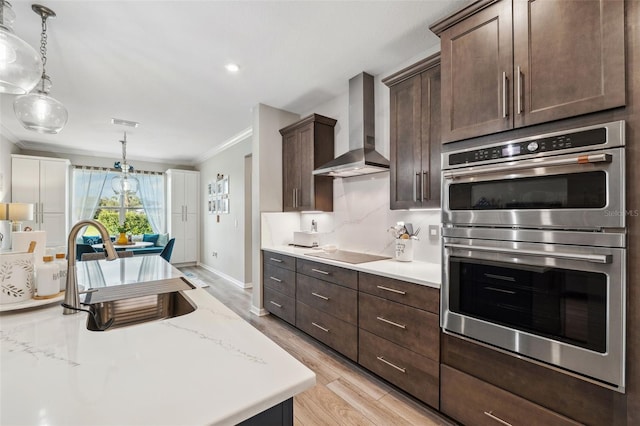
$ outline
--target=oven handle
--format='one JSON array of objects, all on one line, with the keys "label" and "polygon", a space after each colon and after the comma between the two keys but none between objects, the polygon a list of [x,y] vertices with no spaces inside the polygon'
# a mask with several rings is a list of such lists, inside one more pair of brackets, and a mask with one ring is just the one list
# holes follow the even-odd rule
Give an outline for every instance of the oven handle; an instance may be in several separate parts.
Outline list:
[{"label": "oven handle", "polygon": [[585,261],[595,263],[607,264],[612,262],[612,255],[583,254],[573,253],[551,252],[518,249],[500,248],[484,246],[472,246],[461,244],[456,244],[446,243],[443,247],[448,248],[461,249],[473,251],[479,251],[510,254],[546,257],[568,260]]},{"label": "oven handle", "polygon": [[542,159],[530,161],[509,165],[503,164],[484,167],[480,169],[448,171],[443,172],[443,178],[452,179],[469,176],[499,172],[501,173],[526,169],[532,169],[538,167],[562,166],[580,164],[600,163],[603,162],[611,163],[612,159],[612,155],[604,153],[597,153],[599,154],[582,155],[574,157],[558,159]]}]

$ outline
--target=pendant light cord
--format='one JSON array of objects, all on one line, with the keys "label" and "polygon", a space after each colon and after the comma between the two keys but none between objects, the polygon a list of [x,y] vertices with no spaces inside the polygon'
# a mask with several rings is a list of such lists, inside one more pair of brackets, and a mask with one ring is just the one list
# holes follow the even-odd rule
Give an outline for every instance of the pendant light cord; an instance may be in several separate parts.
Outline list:
[{"label": "pendant light cord", "polygon": [[48,16],[46,14],[42,14],[41,19],[42,17],[42,25],[41,40],[40,51],[42,59],[43,68],[42,77],[43,81],[47,77],[45,69],[45,66],[47,62],[47,55],[46,57],[47,49],[47,35],[46,30],[47,32],[47,26],[46,21]]}]

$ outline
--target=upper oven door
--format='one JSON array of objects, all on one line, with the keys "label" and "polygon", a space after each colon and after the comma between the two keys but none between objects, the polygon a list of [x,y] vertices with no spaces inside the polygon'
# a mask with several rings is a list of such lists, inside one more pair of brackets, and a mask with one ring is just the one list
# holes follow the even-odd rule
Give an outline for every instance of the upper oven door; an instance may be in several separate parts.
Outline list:
[{"label": "upper oven door", "polygon": [[588,229],[625,228],[625,161],[623,148],[609,149],[536,158],[449,170],[443,171],[443,222],[448,224],[539,228]]}]

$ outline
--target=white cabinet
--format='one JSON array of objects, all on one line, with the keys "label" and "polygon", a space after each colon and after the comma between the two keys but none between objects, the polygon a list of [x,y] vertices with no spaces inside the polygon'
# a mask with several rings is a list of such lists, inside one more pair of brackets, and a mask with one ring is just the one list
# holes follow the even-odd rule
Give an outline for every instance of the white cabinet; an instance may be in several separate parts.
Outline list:
[{"label": "white cabinet", "polygon": [[171,259],[172,264],[198,262],[199,242],[199,219],[200,177],[199,172],[171,169],[166,171],[167,181],[167,193],[169,210],[168,217],[168,230],[171,238],[176,238]]},{"label": "white cabinet", "polygon": [[34,221],[23,221],[23,228],[28,226],[35,230],[42,230],[46,231],[47,246],[63,246],[67,244],[69,193],[69,178],[70,160],[62,159],[17,155],[13,154],[12,159],[12,202],[30,203],[34,204]]}]

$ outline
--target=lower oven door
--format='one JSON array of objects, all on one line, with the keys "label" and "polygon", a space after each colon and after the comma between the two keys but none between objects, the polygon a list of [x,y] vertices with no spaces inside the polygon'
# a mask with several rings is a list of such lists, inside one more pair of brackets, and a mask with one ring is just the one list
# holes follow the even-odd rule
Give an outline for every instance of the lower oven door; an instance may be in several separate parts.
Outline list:
[{"label": "lower oven door", "polygon": [[625,338],[626,250],[619,248],[572,246],[552,244],[455,238],[444,238],[443,257],[445,264],[441,302],[441,325],[444,331],[457,334],[572,372],[605,386],[624,393]]}]

